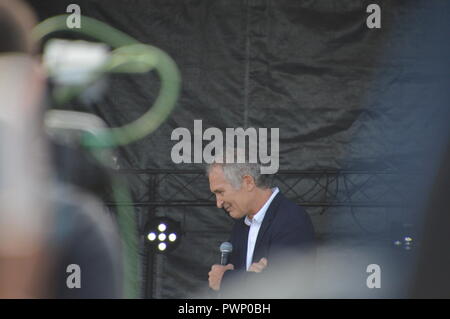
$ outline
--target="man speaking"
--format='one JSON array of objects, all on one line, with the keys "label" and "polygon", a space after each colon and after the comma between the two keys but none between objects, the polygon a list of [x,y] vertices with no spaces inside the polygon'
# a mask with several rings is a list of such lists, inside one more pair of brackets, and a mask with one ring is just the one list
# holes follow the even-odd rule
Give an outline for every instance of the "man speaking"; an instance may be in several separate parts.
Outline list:
[{"label": "man speaking", "polygon": [[271,265],[278,264],[282,255],[289,254],[299,254],[309,251],[314,245],[314,230],[309,216],[304,209],[284,197],[277,187],[271,189],[266,175],[261,174],[260,163],[237,163],[229,161],[230,156],[224,157],[208,165],[207,171],[211,190],[216,196],[217,207],[226,210],[230,216],[236,220],[231,236],[232,251],[228,265],[213,265],[209,274],[209,287],[216,291],[221,290],[221,284],[224,284],[234,277],[238,278],[238,283],[244,283],[246,278],[250,277],[254,274],[269,271],[276,272],[275,266],[271,269]]}]

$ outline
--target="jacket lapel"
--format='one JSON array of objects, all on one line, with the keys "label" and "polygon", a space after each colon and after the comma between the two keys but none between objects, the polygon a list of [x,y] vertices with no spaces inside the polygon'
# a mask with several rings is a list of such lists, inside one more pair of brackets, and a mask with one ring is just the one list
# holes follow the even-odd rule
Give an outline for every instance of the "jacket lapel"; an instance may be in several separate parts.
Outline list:
[{"label": "jacket lapel", "polygon": [[238,254],[239,256],[237,260],[238,264],[234,267],[238,269],[242,269],[246,270],[246,265],[247,247],[248,235],[249,231],[249,227],[245,223],[243,218],[242,220],[238,221],[239,223],[240,231],[238,232],[240,239],[239,237],[237,241],[238,249]]},{"label": "jacket lapel", "polygon": [[246,269],[247,247],[248,236],[249,232],[249,226],[245,225],[244,221],[242,224],[244,229],[244,233],[243,231],[244,237],[242,241],[241,240],[242,246],[243,256],[242,265],[243,269],[247,270]]},{"label": "jacket lapel", "polygon": [[255,246],[253,257],[257,255],[256,253],[268,228],[269,228],[272,222],[275,217],[283,195],[279,192],[272,201],[266,213],[261,226],[260,230],[259,230]]}]

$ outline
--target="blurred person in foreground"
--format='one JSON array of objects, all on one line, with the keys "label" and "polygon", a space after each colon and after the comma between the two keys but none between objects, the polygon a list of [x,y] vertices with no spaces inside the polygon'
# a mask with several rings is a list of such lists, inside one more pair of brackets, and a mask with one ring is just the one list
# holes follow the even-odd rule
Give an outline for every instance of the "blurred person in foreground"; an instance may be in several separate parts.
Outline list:
[{"label": "blurred person in foreground", "polygon": [[[16,0],[0,0],[0,26],[2,33],[0,40],[0,93],[2,108],[0,119],[0,170],[0,298],[119,298],[122,290],[120,243],[115,225],[104,212],[104,208],[96,197],[56,181],[51,168],[48,144],[44,137],[42,124],[44,111],[42,107],[45,94],[45,75],[35,54],[37,44],[30,39],[31,31],[37,20],[30,9],[23,2]],[[80,278],[74,278],[74,265],[78,266]]]},{"label": "blurred person in foreground", "polygon": [[47,186],[48,179],[46,162],[44,156],[43,136],[39,133],[38,120],[39,114],[38,107],[44,95],[44,76],[37,61],[31,57],[34,47],[30,37],[31,30],[36,21],[34,15],[22,2],[14,1],[0,0],[0,93],[1,102],[0,123],[0,298],[25,298],[42,296],[43,292],[40,288],[43,283],[45,270],[48,265],[45,247],[45,225],[48,221],[49,213],[48,201],[42,197],[40,191]]},{"label": "blurred person in foreground", "polygon": [[[290,201],[279,191],[278,187],[270,188],[267,175],[260,174],[260,163],[230,163],[225,161],[230,157],[219,155],[213,163],[208,166],[207,170],[211,192],[215,193],[217,206],[225,210],[236,221],[232,232],[230,241],[233,247],[229,264],[225,265],[213,265],[209,274],[209,287],[215,291],[221,291],[222,296],[233,297],[238,296],[238,291],[254,280],[262,282],[266,276],[262,273],[275,274],[282,268],[285,257],[310,256],[314,251],[314,230],[309,216],[303,208]],[[268,295],[274,297],[270,292],[270,286],[265,288],[269,290]],[[234,286],[235,290],[231,288],[233,283],[238,285]],[[228,149],[226,153],[236,151]]]}]

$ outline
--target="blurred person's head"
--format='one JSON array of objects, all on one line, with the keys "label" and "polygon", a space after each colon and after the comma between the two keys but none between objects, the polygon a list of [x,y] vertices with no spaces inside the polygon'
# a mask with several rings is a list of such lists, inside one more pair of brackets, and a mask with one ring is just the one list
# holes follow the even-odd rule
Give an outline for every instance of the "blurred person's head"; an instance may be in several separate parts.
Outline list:
[{"label": "blurred person's head", "polygon": [[[3,62],[1,71],[3,75],[0,89],[4,92],[8,92],[12,88],[23,91],[21,96],[14,96],[21,101],[12,101],[15,103],[38,104],[44,91],[44,85],[45,79],[43,71],[38,60],[33,59],[33,55],[39,44],[31,36],[32,30],[37,23],[36,16],[30,7],[24,2],[20,0],[0,0],[0,58]],[[9,98],[2,95],[2,102],[6,102]]]},{"label": "blurred person's head", "polygon": [[12,52],[21,53],[26,53],[30,54],[34,52],[36,46],[31,37],[31,32],[37,20],[34,14],[24,2],[17,0],[0,0],[0,53],[8,53]]},{"label": "blurred person's head", "polygon": [[[213,163],[208,166],[207,170],[211,192],[216,195],[216,203],[218,208],[222,208],[228,212],[232,218],[238,219],[247,216],[251,218],[255,215],[270,195],[270,190],[267,175],[261,174],[260,163],[251,163],[247,161],[243,163],[227,162],[227,156],[219,155]],[[228,150],[226,152],[234,152],[238,150]]]}]

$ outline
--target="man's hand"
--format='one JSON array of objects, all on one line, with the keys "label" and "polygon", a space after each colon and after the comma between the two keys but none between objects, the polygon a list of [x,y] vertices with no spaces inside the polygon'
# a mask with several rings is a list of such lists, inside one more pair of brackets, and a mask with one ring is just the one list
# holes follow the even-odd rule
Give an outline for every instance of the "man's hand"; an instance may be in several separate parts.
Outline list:
[{"label": "man's hand", "polygon": [[259,273],[263,271],[267,266],[268,262],[266,258],[261,258],[259,262],[255,263],[253,263],[250,267],[248,271],[250,272],[254,272]]},{"label": "man's hand", "polygon": [[233,270],[234,266],[231,264],[226,265],[226,266],[216,264],[211,267],[211,271],[208,273],[209,279],[208,278],[209,283],[209,287],[216,291],[220,290],[221,281],[224,273],[228,270]]}]

